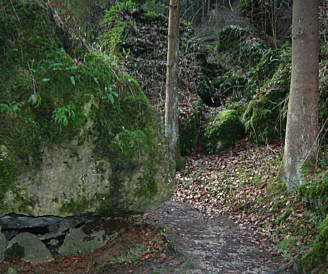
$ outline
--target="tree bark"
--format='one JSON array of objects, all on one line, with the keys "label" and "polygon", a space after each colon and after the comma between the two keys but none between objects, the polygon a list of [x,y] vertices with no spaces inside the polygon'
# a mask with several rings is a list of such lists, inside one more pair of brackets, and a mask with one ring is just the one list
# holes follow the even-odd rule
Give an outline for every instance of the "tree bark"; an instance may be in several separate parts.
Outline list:
[{"label": "tree bark", "polygon": [[304,182],[303,170],[305,166],[314,161],[317,153],[318,145],[318,67],[319,45],[318,22],[318,0],[293,0],[293,6],[292,39],[292,75],[289,99],[283,165],[283,169],[281,175],[281,181],[285,183],[289,189],[297,187]]},{"label": "tree bark", "polygon": [[178,149],[178,105],[177,82],[178,73],[177,66],[178,59],[179,41],[179,0],[170,0],[169,9],[168,41],[167,63],[166,84],[166,91],[165,114],[165,135],[168,139],[169,143],[169,150],[176,160]]}]

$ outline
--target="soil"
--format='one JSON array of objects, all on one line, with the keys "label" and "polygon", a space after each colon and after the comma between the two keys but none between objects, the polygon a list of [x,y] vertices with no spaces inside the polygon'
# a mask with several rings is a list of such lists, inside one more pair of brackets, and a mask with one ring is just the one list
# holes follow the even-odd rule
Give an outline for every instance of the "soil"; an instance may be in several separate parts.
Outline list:
[{"label": "soil", "polygon": [[[184,257],[189,259],[190,265],[185,264],[179,269],[175,269],[175,273],[278,273],[277,270],[284,268],[282,258],[265,250],[270,244],[263,237],[256,235],[250,230],[241,229],[231,220],[226,217],[219,217],[207,216],[199,211],[194,209],[188,204],[176,201],[170,201],[155,210],[146,214],[145,219],[153,223],[157,223],[168,227],[170,232],[168,237],[174,245],[179,253],[183,254]],[[283,273],[289,273],[286,269]],[[193,269],[187,269],[188,266]]]},{"label": "soil", "polygon": [[281,272],[276,272],[284,263],[282,257],[267,251],[270,246],[269,242],[249,230],[240,228],[229,219],[225,217],[215,217],[207,216],[192,207],[187,203],[171,200],[139,217],[111,218],[102,218],[92,223],[86,224],[82,229],[87,233],[95,230],[104,230],[108,236],[112,234],[112,238],[105,247],[96,250],[93,254],[69,256],[62,256],[57,253],[57,246],[49,248],[54,256],[54,261],[47,263],[36,265],[24,262],[17,258],[7,258],[0,265],[0,273],[7,273],[10,266],[20,273],[137,273],[281,273],[292,273],[285,270]]}]

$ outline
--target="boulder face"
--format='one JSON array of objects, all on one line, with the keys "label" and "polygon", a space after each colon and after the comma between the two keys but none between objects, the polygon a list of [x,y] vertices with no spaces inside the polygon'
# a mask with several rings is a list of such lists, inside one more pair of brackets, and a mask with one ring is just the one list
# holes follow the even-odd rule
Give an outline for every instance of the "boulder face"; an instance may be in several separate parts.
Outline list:
[{"label": "boulder face", "polygon": [[204,135],[202,141],[206,149],[207,153],[211,154],[220,152],[234,145],[236,141],[241,140],[244,136],[244,127],[240,119],[236,110],[223,110],[225,111],[218,112],[214,118],[207,124],[204,130]]},{"label": "boulder face", "polygon": [[161,117],[151,109],[137,82],[112,64],[110,59],[94,50],[88,50],[86,46],[63,26],[51,7],[38,0],[23,1],[17,0],[4,0],[4,8],[0,10],[0,44],[3,63],[0,76],[0,215],[11,213],[39,216],[46,215],[68,216],[89,213],[110,216],[141,212],[166,200],[174,190],[175,173],[173,161],[169,155],[161,124]]}]

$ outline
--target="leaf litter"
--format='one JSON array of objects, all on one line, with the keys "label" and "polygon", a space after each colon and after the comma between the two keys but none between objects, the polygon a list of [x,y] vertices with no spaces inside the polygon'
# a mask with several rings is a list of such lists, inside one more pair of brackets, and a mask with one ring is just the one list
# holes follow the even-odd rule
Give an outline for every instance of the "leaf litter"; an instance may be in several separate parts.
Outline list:
[{"label": "leaf litter", "polygon": [[[208,215],[221,216],[227,216],[243,229],[250,230],[256,234],[265,237],[260,240],[256,239],[252,240],[269,252],[282,254],[287,262],[304,253],[304,247],[312,242],[317,231],[316,225],[319,221],[318,217],[308,211],[296,191],[281,191],[270,193],[269,189],[271,184],[278,178],[283,149],[281,141],[277,141],[269,145],[261,146],[252,145],[248,140],[241,140],[235,147],[216,155],[205,155],[201,153],[195,153],[185,159],[185,167],[176,174],[178,182],[177,190],[174,195],[174,200],[190,203],[193,207]],[[286,245],[280,245],[285,242],[289,243]]]}]

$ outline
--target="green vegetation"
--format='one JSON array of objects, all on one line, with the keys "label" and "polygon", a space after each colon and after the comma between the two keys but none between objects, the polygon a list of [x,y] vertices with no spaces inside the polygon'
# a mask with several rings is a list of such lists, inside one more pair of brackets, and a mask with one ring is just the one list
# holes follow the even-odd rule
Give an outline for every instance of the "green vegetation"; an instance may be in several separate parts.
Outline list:
[{"label": "green vegetation", "polygon": [[[83,46],[75,47],[73,51],[71,45],[76,42],[75,33],[66,32],[53,17],[49,17],[46,6],[37,0],[25,1],[14,0],[0,10],[0,38],[2,70],[0,76],[0,168],[1,208],[6,212],[6,205],[3,198],[8,190],[13,190],[18,176],[26,171],[36,169],[42,163],[42,152],[46,146],[50,147],[76,140],[77,145],[81,145],[92,140],[95,144],[94,155],[95,159],[107,159],[114,171],[111,178],[102,178],[113,182],[109,203],[119,211],[123,197],[119,185],[132,183],[122,181],[122,174],[116,171],[126,169],[132,171],[139,166],[140,162],[146,163],[147,169],[139,176],[136,194],[145,198],[145,205],[160,191],[154,185],[155,169],[152,164],[163,141],[157,120],[137,82],[127,74],[120,72],[108,57],[94,50],[88,49]],[[100,202],[88,199],[86,194],[79,197],[80,201],[70,201],[63,205],[63,212],[75,211],[81,206]],[[17,193],[17,203],[22,205],[27,197],[22,197]],[[134,202],[138,197],[124,197]],[[103,209],[109,201],[104,201]]]},{"label": "green vegetation", "polygon": [[213,121],[210,121],[204,130],[204,135],[202,141],[206,149],[207,153],[213,154],[224,150],[234,145],[236,141],[242,139],[244,135],[244,128],[235,110],[226,110],[218,113],[215,117]]},{"label": "green vegetation", "polygon": [[103,49],[109,52],[114,56],[117,54],[123,43],[125,43],[126,37],[126,30],[134,27],[135,22],[132,20],[125,21],[123,18],[126,13],[130,13],[132,16],[136,11],[136,4],[130,1],[118,2],[110,8],[110,9],[106,14],[104,18],[103,23],[106,27],[107,31],[103,35],[102,49]]},{"label": "green vegetation", "polygon": [[319,229],[319,233],[317,237],[311,245],[311,250],[300,258],[300,262],[301,266],[304,270],[308,272],[315,269],[326,267],[328,266],[328,215],[327,215],[324,221],[320,224]]},{"label": "green vegetation", "polygon": [[302,184],[299,190],[300,195],[309,207],[311,209],[316,212],[321,214],[323,216],[327,215],[328,213],[328,170],[317,175],[315,181],[305,182],[307,183]]},{"label": "green vegetation", "polygon": [[246,134],[256,143],[268,143],[282,136],[285,130],[286,120],[287,103],[285,99],[289,91],[290,79],[290,64],[282,64],[273,76],[261,89],[248,104],[247,108],[243,115],[243,119],[245,122]]},{"label": "green vegetation", "polygon": [[179,139],[180,151],[182,155],[188,155],[194,150],[195,146],[199,145],[200,131],[200,123],[201,107],[200,105],[196,105],[196,107],[188,110],[192,113],[187,112],[181,113],[180,112],[179,129]]},{"label": "green vegetation", "polygon": [[302,255],[298,260],[301,267],[303,269],[306,271],[310,271],[317,268],[319,266],[328,265],[328,197],[328,171],[326,170],[313,177],[312,175],[312,180],[302,185],[299,190],[299,193],[303,201],[308,208],[316,214],[320,216],[323,221],[319,223],[317,228],[318,232],[314,241],[310,245],[310,250]]},{"label": "green vegetation", "polygon": [[[17,179],[25,170],[38,169],[42,162],[42,153],[46,145],[52,147],[73,141],[79,146],[86,144],[92,139],[95,145],[92,156],[100,162],[96,167],[98,173],[102,175],[101,180],[114,182],[107,193],[98,193],[92,198],[88,198],[84,190],[77,198],[64,202],[60,211],[64,214],[80,214],[88,210],[89,206],[96,204],[102,213],[109,215],[122,215],[121,208],[127,208],[125,200],[132,204],[143,196],[145,204],[163,190],[153,183],[157,171],[153,163],[160,161],[156,155],[165,141],[161,138],[160,118],[149,106],[142,89],[157,109],[163,111],[162,99],[164,95],[167,23],[167,18],[163,15],[165,6],[152,0],[146,1],[141,8],[135,1],[115,1],[105,15],[101,29],[95,24],[87,25],[93,33],[91,40],[99,39],[103,53],[87,47],[74,31],[72,22],[68,22],[68,30],[62,27],[53,15],[49,17],[46,5],[36,0],[7,0],[0,10],[0,92],[0,211],[6,212],[5,196],[8,191],[12,192],[20,210],[28,213],[37,202],[16,184]],[[193,27],[184,21],[180,26],[181,35],[179,69],[179,91],[183,97],[193,98],[182,102],[180,109],[180,150],[182,155],[189,155],[199,144],[203,145],[207,153],[213,154],[229,148],[246,135],[255,144],[268,144],[284,136],[291,66],[291,47],[289,42],[268,39],[267,35],[273,35],[278,26],[272,26],[264,31],[263,37],[253,30],[230,26],[218,32],[216,49],[212,52],[201,45],[194,35]],[[265,217],[254,225],[265,231],[270,231],[269,237],[278,244],[278,251],[288,259],[298,257],[298,262],[305,271],[311,271],[319,265],[327,265],[328,215],[327,131],[328,107],[328,53],[327,44],[322,46],[320,56],[320,85],[319,122],[322,129],[320,139],[323,151],[319,158],[321,169],[296,191],[287,191],[285,185],[271,179],[278,174],[270,166],[278,165],[279,157],[274,158],[263,169],[255,165],[256,172],[250,171],[248,165],[233,167],[233,175],[226,172],[227,165],[222,166],[222,190],[217,185],[211,186],[205,179],[201,183],[217,201],[219,195],[225,198],[230,211],[242,211],[252,219],[257,214]],[[142,242],[135,249],[122,252],[119,263],[132,262],[149,253]],[[239,2],[239,8],[254,19],[264,1],[244,1]],[[209,105],[225,105],[223,109],[204,123],[202,119],[203,106],[197,94]],[[191,168],[181,171],[201,181],[203,176],[201,171],[194,172]],[[144,162],[143,170],[132,183],[129,175]],[[107,5],[99,2],[97,20],[103,17],[102,13]],[[135,191],[126,195],[119,190],[133,185]],[[248,154],[238,162],[244,163],[250,160]],[[197,201],[207,201],[204,195],[198,195]],[[263,15],[268,15],[264,20],[270,20],[270,12],[266,9]],[[109,160],[108,165],[102,164],[103,159]],[[289,1],[280,3],[285,7]],[[264,180],[268,173],[271,177]],[[263,19],[257,18],[257,23]]]},{"label": "green vegetation", "polygon": [[261,58],[265,53],[268,48],[263,42],[263,41],[259,39],[257,34],[247,29],[242,28],[235,26],[228,26],[218,33],[218,42],[216,48],[219,60],[223,62],[227,66],[235,68],[235,66],[252,67],[258,64]]}]

